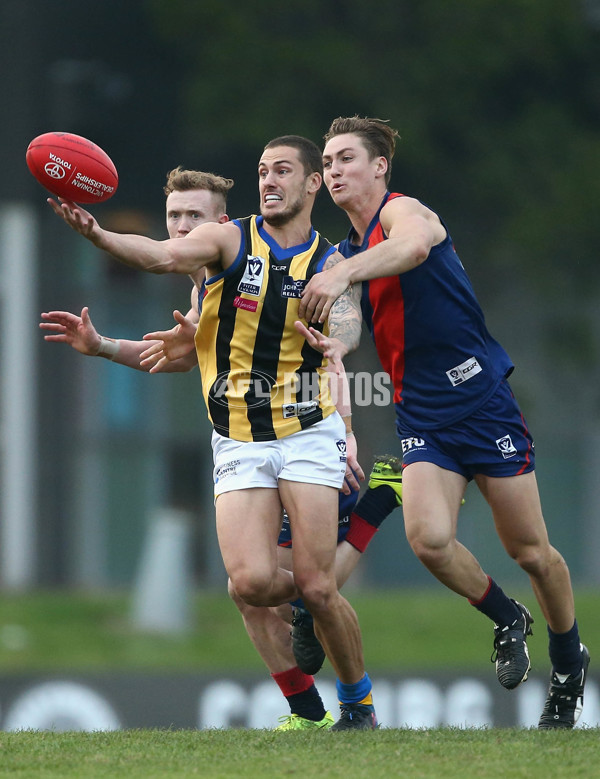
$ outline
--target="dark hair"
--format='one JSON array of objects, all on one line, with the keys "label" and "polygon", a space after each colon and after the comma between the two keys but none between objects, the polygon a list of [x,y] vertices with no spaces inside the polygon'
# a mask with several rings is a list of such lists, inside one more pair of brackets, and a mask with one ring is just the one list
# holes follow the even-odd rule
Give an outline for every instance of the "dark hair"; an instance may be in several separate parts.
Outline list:
[{"label": "dark hair", "polygon": [[322,153],[317,144],[304,137],[296,135],[285,135],[276,138],[270,141],[265,145],[264,150],[280,146],[286,146],[294,148],[299,152],[299,158],[303,165],[306,177],[316,172],[323,176],[323,170]]},{"label": "dark hair", "polygon": [[212,173],[194,170],[183,169],[180,165],[172,170],[167,175],[167,180],[164,191],[167,196],[174,191],[205,190],[221,196],[222,200],[223,211],[226,210],[227,197],[229,190],[233,187],[234,183],[233,179],[225,178]]},{"label": "dark hair", "polygon": [[339,117],[333,121],[324,137],[325,142],[336,136],[344,134],[354,134],[359,136],[371,159],[382,156],[387,160],[388,166],[385,178],[386,185],[389,184],[392,167],[392,158],[395,151],[396,139],[399,138],[399,132],[388,126],[388,120],[374,118],[354,116],[352,117]]}]

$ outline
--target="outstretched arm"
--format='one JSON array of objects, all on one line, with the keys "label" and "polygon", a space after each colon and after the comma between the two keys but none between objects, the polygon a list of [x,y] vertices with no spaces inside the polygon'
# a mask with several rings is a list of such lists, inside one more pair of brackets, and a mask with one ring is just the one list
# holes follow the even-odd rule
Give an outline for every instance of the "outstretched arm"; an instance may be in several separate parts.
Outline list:
[{"label": "outstretched arm", "polygon": [[50,342],[66,343],[79,352],[86,355],[94,356],[98,355],[102,344],[101,337],[97,332],[90,319],[88,307],[83,307],[80,316],[64,311],[43,312],[41,315],[42,321],[38,327],[47,332],[43,339]]},{"label": "outstretched arm", "polygon": [[83,307],[80,316],[64,311],[57,311],[45,312],[41,314],[43,320],[39,327],[47,332],[43,339],[50,342],[66,343],[80,353],[90,356],[99,356],[142,371],[139,361],[140,352],[148,346],[141,342],[137,342],[107,338],[98,334],[91,320],[88,307]]},{"label": "outstretched arm", "polygon": [[73,202],[61,199],[57,202],[51,198],[47,199],[48,204],[70,227],[121,262],[133,268],[159,274],[171,272],[185,274],[195,274],[201,267],[212,267],[217,270],[227,267],[234,260],[240,245],[241,235],[237,227],[232,223],[204,223],[193,230],[183,239],[179,238],[157,241],[140,235],[116,233],[102,229],[94,217],[88,212]]},{"label": "outstretched arm", "polygon": [[[81,312],[81,317],[67,311],[57,311],[45,312],[41,314],[42,320],[39,327],[47,333],[44,337],[46,341],[58,343],[66,343],[83,355],[103,357],[117,363],[134,369],[148,372],[149,368],[140,364],[141,355],[148,349],[149,345],[148,341],[136,341],[108,338],[98,334],[91,320],[88,307],[84,307]],[[197,362],[193,363],[172,362],[166,370],[172,372],[189,371]]]}]

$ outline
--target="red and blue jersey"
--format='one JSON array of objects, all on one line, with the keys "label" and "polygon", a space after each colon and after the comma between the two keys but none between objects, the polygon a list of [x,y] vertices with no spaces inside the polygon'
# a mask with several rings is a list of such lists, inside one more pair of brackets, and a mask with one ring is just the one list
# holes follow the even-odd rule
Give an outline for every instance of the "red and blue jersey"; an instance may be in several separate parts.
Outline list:
[{"label": "red and blue jersey", "polygon": [[[390,376],[394,389],[394,400],[398,421],[418,429],[438,429],[464,419],[483,405],[514,367],[507,353],[488,331],[483,314],[465,270],[455,250],[450,234],[446,228],[446,238],[431,249],[428,258],[418,266],[402,274],[362,282],[362,314],[373,338],[383,368]],[[353,243],[354,229],[338,247],[344,257],[351,257],[387,239],[380,222],[380,211],[389,200],[403,195],[387,192],[360,245]]]}]

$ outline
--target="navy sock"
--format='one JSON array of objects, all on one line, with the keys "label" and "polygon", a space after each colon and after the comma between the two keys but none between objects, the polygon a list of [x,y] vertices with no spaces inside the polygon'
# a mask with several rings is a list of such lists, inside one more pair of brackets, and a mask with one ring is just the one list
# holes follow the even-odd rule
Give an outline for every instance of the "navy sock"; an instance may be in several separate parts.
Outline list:
[{"label": "navy sock", "polygon": [[379,528],[382,523],[392,512],[398,505],[395,492],[392,487],[384,484],[375,488],[369,488],[360,500],[353,511],[366,522],[376,528]]},{"label": "navy sock", "polygon": [[480,600],[476,602],[468,600],[474,607],[487,616],[496,624],[501,627],[510,625],[521,616],[521,612],[515,604],[494,581],[491,577],[488,576],[489,584],[487,591]]},{"label": "navy sock", "polygon": [[559,634],[553,632],[548,625],[549,645],[549,653],[552,666],[554,671],[560,674],[569,674],[574,676],[578,675],[582,668],[582,656],[577,621],[575,620],[573,627],[568,632]]},{"label": "navy sock", "polygon": [[289,704],[291,713],[310,720],[319,721],[323,719],[326,712],[321,698],[314,683],[314,678],[310,675],[305,674],[296,666],[282,672],[277,672],[270,674]]},{"label": "navy sock", "polygon": [[324,705],[315,685],[314,684],[305,691],[290,696],[286,696],[289,704],[291,713],[295,714],[306,719],[318,722],[324,718],[326,713]]},{"label": "navy sock", "polygon": [[350,516],[350,525],[344,540],[352,545],[360,552],[364,552],[385,519],[397,507],[396,494],[390,486],[384,485],[375,488],[369,488]]}]

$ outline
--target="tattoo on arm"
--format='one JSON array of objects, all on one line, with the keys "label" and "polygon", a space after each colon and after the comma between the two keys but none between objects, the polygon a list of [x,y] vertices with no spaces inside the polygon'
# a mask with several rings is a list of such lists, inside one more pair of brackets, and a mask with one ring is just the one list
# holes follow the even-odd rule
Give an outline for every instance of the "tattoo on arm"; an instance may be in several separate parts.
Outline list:
[{"label": "tattoo on arm", "polygon": [[361,289],[361,283],[350,286],[336,301],[329,312],[329,333],[330,337],[339,339],[347,347],[348,351],[354,351],[358,346],[360,341],[362,318],[360,305]]},{"label": "tattoo on arm", "polygon": [[323,271],[328,270],[336,265],[341,261],[345,259],[343,255],[337,251],[328,256],[323,266]]}]

